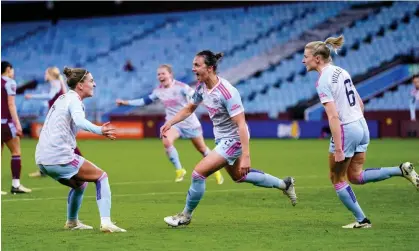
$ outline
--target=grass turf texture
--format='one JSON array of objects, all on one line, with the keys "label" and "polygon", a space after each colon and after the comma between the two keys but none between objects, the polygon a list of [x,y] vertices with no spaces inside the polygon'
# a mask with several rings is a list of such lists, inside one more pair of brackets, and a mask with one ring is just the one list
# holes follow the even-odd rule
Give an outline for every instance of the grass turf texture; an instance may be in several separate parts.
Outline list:
[{"label": "grass turf texture", "polygon": [[[258,188],[248,184],[237,184],[231,181],[226,172],[222,171],[226,179],[224,185],[217,185],[213,177],[208,178],[206,194],[195,212],[191,225],[175,229],[167,226],[163,221],[163,217],[177,213],[183,209],[192,169],[201,157],[188,140],[178,140],[176,144],[182,163],[188,173],[183,183],[174,183],[175,174],[174,169],[166,157],[161,143],[158,139],[102,141],[80,141],[79,146],[85,157],[107,172],[112,190],[112,220],[129,232],[120,234],[104,234],[99,231],[99,215],[95,198],[95,185],[91,183],[87,188],[79,216],[80,220],[94,227],[94,231],[67,231],[63,229],[66,218],[66,200],[69,189],[49,178],[30,179],[26,174],[36,170],[34,155],[36,140],[22,140],[22,183],[33,190],[33,194],[11,195],[10,155],[7,148],[3,151],[2,166],[2,190],[9,193],[2,197],[1,233],[2,250],[199,250],[379,250],[417,250],[419,194],[404,178],[395,178],[377,183],[372,183],[361,186],[352,185],[362,208],[373,223],[373,229],[341,229],[341,226],[354,221],[353,215],[340,203],[328,178],[327,154],[328,140],[251,140],[251,155],[253,167],[282,178],[291,175],[295,177],[299,204],[293,208],[288,199],[279,190]],[[419,140],[374,140],[369,146],[366,167],[394,166],[409,160],[418,166]],[[209,139],[208,146],[213,147],[213,142]]]}]

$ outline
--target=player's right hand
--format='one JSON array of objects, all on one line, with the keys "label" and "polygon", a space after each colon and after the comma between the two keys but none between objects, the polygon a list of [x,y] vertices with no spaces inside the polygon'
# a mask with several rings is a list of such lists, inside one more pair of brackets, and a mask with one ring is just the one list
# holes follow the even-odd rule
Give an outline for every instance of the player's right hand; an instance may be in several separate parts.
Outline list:
[{"label": "player's right hand", "polygon": [[115,140],[116,138],[116,129],[112,127],[111,123],[109,122],[107,122],[103,124],[101,128],[102,132],[102,136],[103,135],[112,140]]},{"label": "player's right hand", "polygon": [[118,106],[125,105],[125,101],[121,99],[116,99],[116,103]]},{"label": "player's right hand", "polygon": [[339,149],[340,150],[336,149],[334,154],[335,160],[335,162],[341,162],[345,160],[345,156],[343,151]]},{"label": "player's right hand", "polygon": [[169,129],[170,131],[171,125],[171,123],[170,122],[166,122],[160,129],[160,138],[165,137],[166,137],[165,134]]},{"label": "player's right hand", "polygon": [[240,162],[239,169],[239,173],[240,171],[241,177],[242,177],[246,176],[250,171],[251,162],[250,160],[250,156],[243,156]]},{"label": "player's right hand", "polygon": [[23,137],[23,130],[20,124],[19,124],[17,125],[16,126],[16,135],[20,137]]}]

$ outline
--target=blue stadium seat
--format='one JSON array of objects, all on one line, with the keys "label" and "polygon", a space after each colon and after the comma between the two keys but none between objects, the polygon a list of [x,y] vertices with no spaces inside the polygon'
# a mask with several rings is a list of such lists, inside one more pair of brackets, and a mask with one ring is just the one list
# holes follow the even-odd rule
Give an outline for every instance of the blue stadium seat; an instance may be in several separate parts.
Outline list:
[{"label": "blue stadium seat", "polygon": [[[86,67],[92,72],[98,85],[96,97],[85,101],[99,112],[104,113],[115,107],[114,102],[116,97],[133,98],[147,94],[156,86],[156,68],[164,62],[173,65],[176,79],[194,80],[191,70],[191,62],[196,52],[206,48],[216,51],[222,51],[227,54],[220,65],[221,69],[234,65],[299,36],[304,32],[351,6],[352,2],[302,2],[258,7],[209,10],[202,11],[120,17],[71,20],[64,20],[53,26],[44,23],[4,24],[2,28],[2,46],[5,41],[3,38],[11,39],[43,25],[47,27],[17,44],[4,48],[2,58],[12,61],[15,66],[18,83],[42,76],[47,67],[56,65],[62,68],[66,65]],[[336,63],[349,71],[353,76],[365,73],[372,68],[392,59],[396,56],[409,53],[413,44],[419,44],[418,18],[413,15],[419,4],[412,2],[397,2],[389,7],[385,7],[377,14],[372,13],[366,20],[360,20],[352,27],[345,28],[343,32],[346,38],[347,55],[333,57]],[[317,73],[303,74],[302,53],[296,53],[291,59],[285,60],[275,67],[245,81],[238,88],[244,99],[246,108],[252,112],[270,112],[270,116],[283,111],[302,100],[310,98],[315,94],[314,84],[317,79]],[[42,113],[44,105],[40,102],[25,102],[21,101],[19,108],[23,113]],[[131,60],[136,68],[136,72],[124,72],[122,68],[127,58]],[[388,26],[394,21],[398,22],[398,29],[391,31]],[[400,21],[407,14],[411,16],[410,23],[405,24]],[[47,85],[41,85],[34,92],[46,91]],[[382,28],[386,29],[383,37],[375,35]],[[372,44],[363,41],[368,35],[372,36]],[[356,43],[360,45],[358,50],[349,49]],[[253,101],[246,101],[253,94],[257,93]],[[375,102],[369,106],[375,109]]]}]

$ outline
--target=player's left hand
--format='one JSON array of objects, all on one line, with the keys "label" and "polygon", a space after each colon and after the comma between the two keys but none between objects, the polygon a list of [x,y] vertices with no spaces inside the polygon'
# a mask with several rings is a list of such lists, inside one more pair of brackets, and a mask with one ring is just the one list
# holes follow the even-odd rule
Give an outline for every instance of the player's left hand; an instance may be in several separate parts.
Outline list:
[{"label": "player's left hand", "polygon": [[120,99],[116,99],[116,101],[115,101],[118,106],[125,105],[127,105],[127,102],[124,100]]},{"label": "player's left hand", "polygon": [[102,125],[102,135],[103,135],[112,140],[115,140],[116,138],[116,129],[112,127],[111,123],[109,122],[107,122]]},{"label": "player's left hand", "polygon": [[160,129],[160,138],[165,137],[166,137],[165,134],[169,129],[170,131],[171,125],[171,123],[170,122],[166,122]]},{"label": "player's left hand", "polygon": [[251,164],[250,157],[251,156],[245,156],[241,159],[239,167],[239,171],[242,177],[243,177],[249,173]]}]

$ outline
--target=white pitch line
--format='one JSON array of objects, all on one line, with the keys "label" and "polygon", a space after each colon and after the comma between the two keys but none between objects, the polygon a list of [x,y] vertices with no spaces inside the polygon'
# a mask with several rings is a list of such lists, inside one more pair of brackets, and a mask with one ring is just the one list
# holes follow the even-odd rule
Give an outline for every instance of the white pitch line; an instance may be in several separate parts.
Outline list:
[{"label": "white pitch line", "polygon": [[[116,185],[120,185],[145,184],[157,184],[170,183],[174,183],[174,181],[172,180],[158,180],[154,181],[138,181],[118,182],[110,182],[111,187],[112,186]],[[315,175],[307,176],[292,176],[298,180],[301,179],[311,179],[324,178],[328,178],[326,177],[322,177]],[[60,186],[56,186],[40,187],[30,188],[33,190],[41,190],[50,189],[65,188],[65,186],[61,185]],[[210,180],[212,178],[211,176]]]},{"label": "white pitch line", "polygon": [[[141,184],[157,184],[170,183],[174,183],[174,181],[172,180],[159,180],[155,181],[136,181],[120,182],[116,182],[114,183],[110,182],[110,184],[111,186],[116,185],[122,185]],[[60,186],[54,186],[44,187],[40,187],[30,188],[33,190],[40,190],[51,189],[62,188],[66,188],[66,186],[62,185]],[[93,183],[92,181],[91,183]]]},{"label": "white pitch line", "polygon": [[[149,193],[129,194],[116,194],[111,196],[114,197],[122,197],[141,196],[145,196],[166,195],[181,194],[185,194],[188,192],[186,191],[179,192],[181,191],[177,192],[155,192]],[[68,198],[66,197],[50,197],[44,198],[40,197],[42,198],[32,198],[12,199],[8,199],[0,201],[2,202],[23,201],[30,201],[45,200],[66,199]],[[216,190],[206,191],[206,193],[225,192],[234,192],[251,190],[255,190],[255,188],[251,189],[234,189]],[[91,195],[89,196],[85,196],[83,197],[92,198],[96,198],[96,196]]]},{"label": "white pitch line", "polygon": [[[145,196],[168,195],[177,195],[175,194],[185,195],[187,192],[187,190],[180,192],[155,192],[149,193],[127,194],[115,194],[111,197],[124,197]],[[2,203],[5,202],[33,201],[54,200],[62,199],[63,200],[68,198],[66,197],[42,197],[38,198],[27,198],[7,199],[1,200]],[[208,190],[204,193],[211,193],[232,192],[255,191],[261,192],[265,190],[264,188],[259,188],[255,188],[234,189],[212,190]],[[328,186],[312,186],[300,187],[296,186],[297,194],[299,189],[323,189],[332,188],[332,185]],[[379,186],[400,186],[400,184],[382,184]],[[86,197],[86,195],[83,197],[92,198],[97,197],[92,195]]]}]

